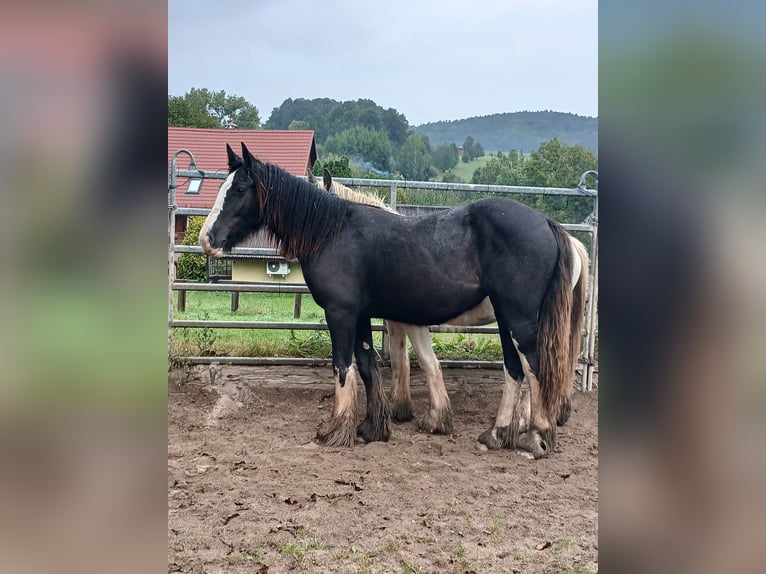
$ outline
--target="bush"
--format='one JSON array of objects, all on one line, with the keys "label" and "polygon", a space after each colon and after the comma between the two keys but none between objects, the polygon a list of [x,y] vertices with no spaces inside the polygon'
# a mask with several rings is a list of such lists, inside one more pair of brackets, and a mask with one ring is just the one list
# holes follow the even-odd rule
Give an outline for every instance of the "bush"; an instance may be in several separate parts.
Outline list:
[{"label": "bush", "polygon": [[[192,254],[184,253],[179,258],[177,265],[177,278],[185,280],[203,282],[206,280],[206,256],[202,254]],[[190,216],[182,244],[185,245],[199,245],[199,234],[205,219],[203,216]]]}]

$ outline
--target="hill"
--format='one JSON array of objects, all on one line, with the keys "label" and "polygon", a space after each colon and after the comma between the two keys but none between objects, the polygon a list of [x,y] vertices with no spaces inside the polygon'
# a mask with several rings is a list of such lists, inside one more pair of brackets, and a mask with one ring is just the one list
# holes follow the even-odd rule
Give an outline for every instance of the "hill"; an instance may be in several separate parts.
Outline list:
[{"label": "hill", "polygon": [[580,144],[587,149],[598,152],[598,119],[566,113],[548,111],[503,113],[457,120],[434,122],[412,127],[415,132],[428,136],[432,147],[453,143],[460,146],[468,135],[473,137],[474,141],[481,144],[486,152],[491,153],[499,151],[506,153],[512,149],[527,153],[538,149],[541,144],[557,136],[561,142],[570,145]]}]

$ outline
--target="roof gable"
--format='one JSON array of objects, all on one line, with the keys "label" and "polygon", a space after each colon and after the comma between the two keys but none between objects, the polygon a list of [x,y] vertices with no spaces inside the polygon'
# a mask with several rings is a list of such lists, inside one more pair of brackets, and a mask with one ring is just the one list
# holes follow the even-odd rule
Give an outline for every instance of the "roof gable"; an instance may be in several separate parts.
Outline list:
[{"label": "roof gable", "polygon": [[[189,149],[194,156],[198,169],[228,173],[228,165],[226,147],[227,142],[236,152],[240,149],[240,142],[244,142],[248,148],[259,160],[275,164],[296,176],[305,176],[312,166],[317,156],[313,130],[241,130],[168,127],[168,170],[174,153],[181,148]],[[176,203],[179,207],[198,208],[211,208],[215,200],[221,181],[217,179],[204,179],[198,195],[184,194],[189,178],[178,178]],[[178,156],[177,169],[186,169],[188,165],[188,156],[184,154]]]}]

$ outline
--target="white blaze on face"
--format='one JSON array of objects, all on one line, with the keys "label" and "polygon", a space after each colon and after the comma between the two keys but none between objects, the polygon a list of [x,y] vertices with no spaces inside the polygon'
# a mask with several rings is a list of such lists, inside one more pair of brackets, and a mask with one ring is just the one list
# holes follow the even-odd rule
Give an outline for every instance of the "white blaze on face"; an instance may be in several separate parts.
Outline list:
[{"label": "white blaze on face", "polygon": [[210,244],[208,238],[209,231],[214,225],[223,207],[228,192],[232,186],[235,172],[232,172],[224,181],[221,186],[213,206],[201,229],[199,238],[200,244],[208,255],[215,257],[220,257],[224,254],[222,248],[213,248]]}]

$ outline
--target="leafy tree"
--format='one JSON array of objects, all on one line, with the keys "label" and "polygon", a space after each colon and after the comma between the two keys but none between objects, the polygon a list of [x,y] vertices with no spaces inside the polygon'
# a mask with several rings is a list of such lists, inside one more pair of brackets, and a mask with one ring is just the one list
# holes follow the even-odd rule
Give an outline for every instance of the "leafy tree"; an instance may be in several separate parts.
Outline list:
[{"label": "leafy tree", "polygon": [[475,142],[473,136],[467,136],[463,144],[463,150],[462,161],[467,163],[475,159],[484,155],[484,150],[480,143]]},{"label": "leafy tree", "polygon": [[230,120],[237,125],[239,129],[260,129],[260,120],[259,113],[256,107],[246,102],[246,105],[235,111]]},{"label": "leafy tree", "polygon": [[393,149],[392,144],[385,133],[360,126],[356,126],[347,129],[329,138],[326,142],[324,148],[326,152],[353,157],[358,156],[371,163],[376,169],[387,171],[391,168]]},{"label": "leafy tree", "polygon": [[192,90],[183,96],[168,96],[168,126],[185,127],[210,128],[221,127],[217,119],[210,114],[207,107],[210,97],[208,90],[192,88]]},{"label": "leafy tree", "polygon": [[[177,278],[192,281],[206,281],[206,264],[207,260],[205,255],[193,253],[184,253],[179,258],[177,264]],[[184,245],[198,245],[200,232],[205,220],[204,216],[189,216],[186,229],[182,243]]]},{"label": "leafy tree", "polygon": [[432,174],[430,166],[432,161],[429,142],[427,138],[419,134],[412,132],[408,136],[401,150],[399,160],[399,169],[401,173],[405,178],[413,180],[428,180]]},{"label": "leafy tree", "polygon": [[311,172],[318,177],[322,177],[325,167],[335,177],[353,177],[352,169],[349,164],[349,158],[346,156],[338,156],[334,154],[329,154],[322,157],[322,159],[316,161]]},{"label": "leafy tree", "polygon": [[317,144],[325,144],[327,139],[348,129],[359,126],[385,133],[394,147],[401,147],[406,139],[409,127],[406,117],[393,109],[384,109],[371,100],[365,99],[354,101],[340,102],[328,98],[310,99],[287,99],[278,107],[273,109],[271,115],[265,125],[266,129],[287,129],[292,121],[297,120],[306,121],[315,131]]},{"label": "leafy tree", "polygon": [[449,170],[455,167],[460,161],[459,151],[457,147],[453,142],[452,144],[438,146],[432,153],[432,159],[434,167],[443,171]]},{"label": "leafy tree", "polygon": [[222,127],[229,122],[233,122],[243,129],[256,129],[260,126],[259,111],[243,97],[228,95],[224,91],[212,92],[205,88],[193,88],[183,96],[168,96],[168,126],[211,128]]},{"label": "leafy tree", "polygon": [[287,130],[306,130],[310,129],[308,122],[304,120],[292,120],[288,126]]},{"label": "leafy tree", "polygon": [[[522,168],[524,185],[548,187],[572,188],[576,186],[581,176],[585,171],[599,169],[595,152],[586,149],[581,145],[568,146],[555,137],[550,141],[543,143],[537,151],[531,153],[529,159],[525,161]],[[592,203],[589,199],[569,196],[537,196],[535,207],[558,221],[577,223],[583,221],[591,211]]]},{"label": "leafy tree", "polygon": [[391,107],[382,113],[381,121],[393,145],[398,146],[402,146],[407,138],[409,125],[405,116]]},{"label": "leafy tree", "polygon": [[464,183],[464,180],[460,177],[451,169],[448,169],[441,173],[438,179],[442,182],[459,183]]},{"label": "leafy tree", "polygon": [[[544,143],[526,159],[514,149],[506,157],[501,153],[489,160],[486,165],[475,170],[471,182],[500,185],[517,185],[524,186],[572,188],[576,186],[582,173],[597,169],[597,160],[595,153],[578,145],[568,146],[555,138]],[[572,196],[544,196],[531,194],[515,197],[559,221],[571,223],[578,223],[584,220],[592,209],[591,199]]]}]

